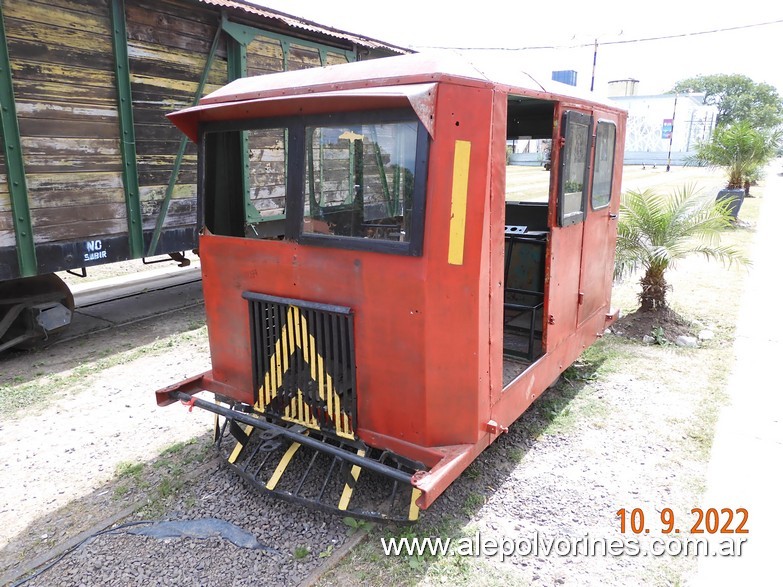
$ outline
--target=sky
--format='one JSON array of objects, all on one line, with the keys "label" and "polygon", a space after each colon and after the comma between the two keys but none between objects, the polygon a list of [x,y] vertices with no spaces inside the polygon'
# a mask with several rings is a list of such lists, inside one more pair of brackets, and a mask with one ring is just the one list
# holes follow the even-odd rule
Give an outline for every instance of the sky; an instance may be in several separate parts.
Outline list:
[{"label": "sky", "polygon": [[[336,28],[422,51],[438,48],[500,48],[496,51],[476,50],[481,57],[503,60],[541,79],[549,79],[553,70],[577,70],[577,86],[589,91],[592,82],[597,93],[607,94],[610,81],[630,78],[638,80],[637,95],[652,95],[668,92],[679,79],[706,74],[744,74],[756,82],[770,83],[783,97],[783,5],[767,0],[743,0],[729,4],[696,2],[692,0],[656,0],[647,4],[613,0],[606,0],[590,5],[584,0],[537,1],[482,0],[478,2],[449,2],[418,0],[394,0],[382,3],[369,3],[341,0],[249,0],[254,3]],[[553,47],[549,49],[533,49],[529,47]]]}]

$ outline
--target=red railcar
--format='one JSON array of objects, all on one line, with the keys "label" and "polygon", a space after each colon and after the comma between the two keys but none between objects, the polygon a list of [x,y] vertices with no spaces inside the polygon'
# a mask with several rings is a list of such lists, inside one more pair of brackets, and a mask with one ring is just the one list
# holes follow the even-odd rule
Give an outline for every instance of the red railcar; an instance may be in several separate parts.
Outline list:
[{"label": "red railcar", "polygon": [[[227,462],[247,479],[281,497],[356,515],[415,518],[569,366],[617,317],[610,304],[626,113],[609,104],[568,94],[568,86],[546,89],[526,75],[494,74],[457,59],[419,54],[238,80],[202,99],[199,105],[169,116],[199,147],[199,247],[213,370],[156,393],[160,406],[181,400],[221,415],[218,436],[234,436]],[[547,154],[537,168],[506,165],[513,139]],[[354,488],[390,479],[386,504],[369,503]],[[388,503],[403,500],[406,514],[398,516]],[[215,392],[215,402],[194,395],[201,391]]]}]

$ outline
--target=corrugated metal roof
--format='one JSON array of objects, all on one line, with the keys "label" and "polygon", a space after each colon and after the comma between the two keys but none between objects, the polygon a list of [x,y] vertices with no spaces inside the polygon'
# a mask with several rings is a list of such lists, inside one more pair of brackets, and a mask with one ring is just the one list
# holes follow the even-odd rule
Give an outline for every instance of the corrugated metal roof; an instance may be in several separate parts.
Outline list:
[{"label": "corrugated metal roof", "polygon": [[412,53],[413,50],[394,45],[375,39],[326,26],[291,15],[270,9],[241,0],[197,0],[199,3],[224,8],[240,11],[256,16],[275,21],[291,28],[331,37],[338,40],[345,41],[370,49],[383,49],[402,54]]}]

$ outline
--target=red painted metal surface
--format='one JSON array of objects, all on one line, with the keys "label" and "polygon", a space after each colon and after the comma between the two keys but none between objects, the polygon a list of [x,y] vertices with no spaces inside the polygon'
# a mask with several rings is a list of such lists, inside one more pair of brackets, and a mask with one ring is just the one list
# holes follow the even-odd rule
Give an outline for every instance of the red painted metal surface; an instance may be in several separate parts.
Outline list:
[{"label": "red painted metal surface", "polygon": [[[199,243],[213,371],[158,393],[158,403],[165,404],[172,389],[192,391],[200,387],[249,405],[255,404],[247,301],[241,297],[244,291],[348,307],[354,312],[357,405],[353,430],[366,444],[424,462],[431,470],[417,474],[412,482],[423,492],[418,505],[426,507],[602,333],[608,322],[615,226],[611,217],[618,209],[625,115],[618,109],[517,86],[493,83],[470,66],[451,70],[425,58],[404,57],[239,81],[203,100],[203,105],[172,115],[173,122],[194,138],[200,122],[302,113],[409,106],[412,93],[392,88],[424,82],[438,87],[416,112],[428,118],[431,138],[428,167],[423,254],[419,257],[311,246],[287,240],[261,240],[203,234]],[[573,108],[617,123],[618,142],[611,205],[600,211],[587,210],[586,221],[560,229],[555,218],[560,149],[553,149],[549,212],[549,238],[545,259],[543,353],[509,385],[503,386],[503,303],[506,135],[508,87],[514,94],[553,102],[553,142],[557,144],[563,111]],[[463,263],[449,263],[450,243],[456,238],[451,226],[456,141],[470,142]]]}]

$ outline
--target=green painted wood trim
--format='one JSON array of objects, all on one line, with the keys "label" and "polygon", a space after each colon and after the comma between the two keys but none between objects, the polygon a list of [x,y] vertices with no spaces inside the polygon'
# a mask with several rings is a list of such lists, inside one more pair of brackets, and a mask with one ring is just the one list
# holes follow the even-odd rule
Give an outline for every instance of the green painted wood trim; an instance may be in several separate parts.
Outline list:
[{"label": "green painted wood trim", "polygon": [[141,258],[144,254],[143,231],[138,178],[133,115],[133,107],[127,41],[127,35],[124,0],[111,0],[112,29],[111,33],[114,52],[115,78],[118,97],[118,113],[120,129],[120,146],[123,165],[123,181],[125,196],[130,254],[134,258]]},{"label": "green painted wood trim", "polygon": [[37,275],[38,271],[36,254],[29,203],[20,133],[18,124],[13,87],[13,81],[4,23],[3,5],[0,0],[0,123],[4,146],[8,188],[10,193],[12,218],[14,227],[20,276],[27,277]]},{"label": "green painted wood trim", "polygon": [[[297,45],[315,49],[320,52],[331,53],[342,55],[349,61],[355,61],[357,57],[357,53],[356,49],[342,49],[321,43],[259,29],[253,27],[232,22],[224,14],[222,28],[233,38],[238,42],[247,45],[256,37],[261,36],[289,45],[293,43]],[[284,44],[284,60],[287,53]],[[322,56],[321,61],[325,63],[325,58]]]},{"label": "green painted wood trim", "polygon": [[[187,146],[188,138],[183,136],[180,143],[179,149],[177,154],[164,198],[162,202],[148,251],[146,256],[154,256],[168,211],[170,203]],[[219,42],[222,31],[218,26],[202,72],[192,104],[197,105],[203,93],[212,66]]]},{"label": "green painted wood trim", "polygon": [[[242,173],[242,189],[244,200],[245,218],[246,222],[258,222],[263,220],[250,199],[250,186],[249,133],[245,131],[240,131],[240,153]],[[233,35],[226,39],[228,63],[228,80],[233,81],[247,76],[247,46],[245,42],[237,41]],[[224,17],[223,24],[227,22]]]},{"label": "green painted wood trim", "polygon": [[[291,44],[317,49],[321,65],[326,65],[328,53],[343,55],[347,61],[355,61],[357,57],[356,49],[350,50],[336,48],[328,45],[271,32],[240,24],[230,21],[224,12],[221,19],[221,28],[230,37],[227,41],[228,67],[229,82],[247,76],[247,45],[259,36],[271,39],[280,43],[283,56],[283,70],[288,71],[290,48]],[[247,131],[242,131],[240,139],[242,143],[241,147],[243,176],[243,187],[246,222],[252,223],[271,219],[262,217],[251,201],[250,194],[250,179],[249,140]]]},{"label": "green painted wood trim", "polygon": [[290,44],[287,40],[280,40],[281,49],[283,56],[283,71],[289,71],[289,66]]}]

